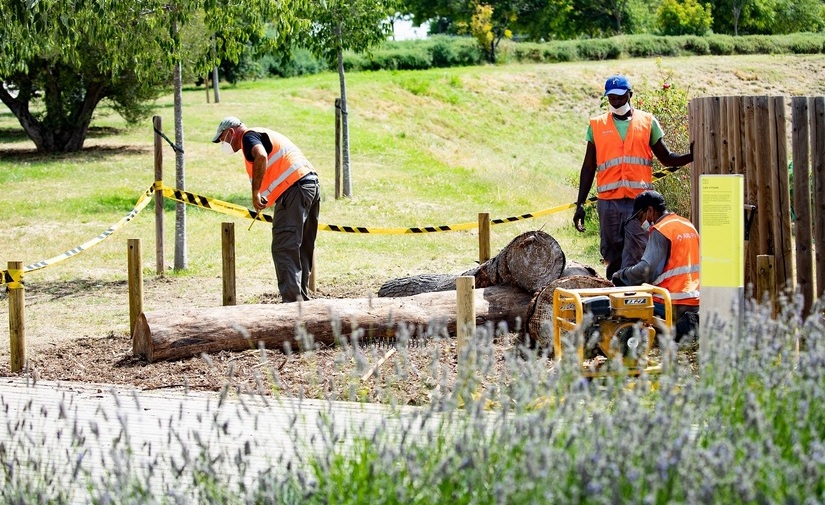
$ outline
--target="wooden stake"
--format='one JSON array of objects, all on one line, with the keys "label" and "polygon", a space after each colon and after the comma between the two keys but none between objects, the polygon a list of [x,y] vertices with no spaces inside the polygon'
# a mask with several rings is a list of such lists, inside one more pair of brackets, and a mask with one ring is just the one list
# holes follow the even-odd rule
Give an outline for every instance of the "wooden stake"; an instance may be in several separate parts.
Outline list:
[{"label": "wooden stake", "polygon": [[475,333],[475,320],[476,316],[475,311],[474,296],[475,278],[472,276],[459,276],[456,280],[457,314],[456,319],[457,353],[460,355],[468,339],[473,337]]},{"label": "wooden stake", "polygon": [[479,262],[480,264],[485,262],[491,258],[491,228],[490,213],[478,213],[479,233]]},{"label": "wooden stake", "polygon": [[25,298],[24,287],[22,283],[22,274],[23,264],[19,261],[8,261],[8,270],[14,280],[8,284],[9,312],[10,346],[10,367],[12,372],[18,372],[22,370],[27,360],[26,351],[25,318]]},{"label": "wooden stake", "polygon": [[364,382],[370,379],[385,362],[396,353],[396,348],[392,348],[387,351],[381,359],[375,364],[361,377],[361,381]]},{"label": "wooden stake", "polygon": [[225,221],[222,225],[222,273],[223,295],[223,306],[236,305],[236,266],[235,243],[234,223]]},{"label": "wooden stake", "polygon": [[[129,330],[130,336],[134,337],[134,332],[135,324],[139,316],[143,311],[143,284],[142,269],[141,246],[140,239],[127,239],[128,275],[129,313]],[[134,339],[133,341],[133,351],[134,349]]]}]

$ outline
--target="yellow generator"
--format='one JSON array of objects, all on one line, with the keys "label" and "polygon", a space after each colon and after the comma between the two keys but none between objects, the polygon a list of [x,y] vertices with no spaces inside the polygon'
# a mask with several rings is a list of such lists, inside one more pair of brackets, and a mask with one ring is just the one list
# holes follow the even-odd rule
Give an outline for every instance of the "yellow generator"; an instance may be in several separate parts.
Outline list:
[{"label": "yellow generator", "polygon": [[[554,353],[557,360],[562,356],[562,332],[583,331],[584,338],[577,347],[579,361],[584,367],[585,353],[585,343],[594,332],[598,332],[598,349],[609,359],[622,358],[630,373],[639,373],[639,363],[647,364],[647,357],[659,332],[672,330],[672,307],[669,293],[666,289],[647,284],[640,286],[633,286],[575,289],[556,288],[553,297]],[[665,319],[654,316],[653,294],[664,300]],[[644,369],[649,372],[659,371],[660,366],[649,366]],[[589,328],[582,328],[586,318],[589,322]]]}]

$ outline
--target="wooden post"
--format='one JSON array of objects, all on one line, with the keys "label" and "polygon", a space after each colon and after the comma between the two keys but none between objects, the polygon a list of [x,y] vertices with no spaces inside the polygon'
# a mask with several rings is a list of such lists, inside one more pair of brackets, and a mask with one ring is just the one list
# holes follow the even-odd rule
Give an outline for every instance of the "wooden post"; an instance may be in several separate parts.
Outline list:
[{"label": "wooden post", "polygon": [[10,344],[10,366],[11,372],[18,372],[22,370],[27,360],[26,349],[25,320],[25,296],[24,287],[22,283],[22,276],[23,264],[19,261],[9,261],[7,265],[8,271],[12,279],[8,284],[9,314]]},{"label": "wooden post", "polygon": [[759,191],[757,172],[757,152],[756,145],[758,141],[756,130],[756,122],[755,97],[744,97],[743,112],[744,121],[742,129],[745,182],[745,204],[757,206],[749,232],[749,240],[746,246],[745,271],[745,286],[749,287],[753,285],[755,281],[754,277],[756,269],[756,256],[759,252],[760,230],[757,224],[760,220],[768,218],[767,210],[759,207],[758,195]]},{"label": "wooden post", "polygon": [[788,169],[787,136],[785,99],[781,96],[769,98],[769,108],[771,160],[770,164],[773,180],[770,185],[772,193],[773,206],[771,212],[774,243],[773,251],[775,258],[775,282],[777,290],[783,292],[794,287],[793,274],[793,250],[791,234],[791,222],[790,187]]},{"label": "wooden post", "polygon": [[341,124],[342,120],[341,103],[341,99],[336,97],[335,102],[335,199],[341,198],[341,180],[342,176],[341,159]]},{"label": "wooden post", "polygon": [[[809,102],[810,138],[812,168],[811,172],[814,180],[814,196],[813,200],[815,207],[813,211],[814,219],[814,237],[815,243],[820,245],[825,244],[825,199],[825,97],[815,97]],[[815,248],[816,294],[820,297],[825,293],[825,247],[819,246]]]},{"label": "wooden post", "polygon": [[[156,269],[157,275],[163,275],[165,269],[164,260],[164,245],[163,241],[164,233],[164,210],[163,193],[161,188],[157,187],[154,194],[155,214],[155,232],[156,254]],[[153,116],[153,127],[157,130],[154,135],[154,163],[155,173],[154,178],[156,183],[162,183],[163,177],[163,164],[162,139],[158,131],[162,131],[162,121],[161,116]]]},{"label": "wooden post", "polygon": [[743,100],[741,96],[729,97],[729,114],[728,116],[729,122],[727,130],[730,137],[728,151],[729,155],[730,173],[735,174],[744,174],[742,147],[742,131],[741,127],[743,119]]},{"label": "wooden post", "polygon": [[[706,173],[705,168],[705,137],[706,133],[705,126],[705,116],[704,111],[706,98],[694,98],[689,104],[689,126],[691,139],[694,143],[694,159],[691,174],[691,190],[693,195],[699,195],[699,176]],[[699,224],[699,198],[693,198],[691,204],[691,219],[698,230]]]},{"label": "wooden post", "polygon": [[722,174],[720,159],[720,140],[719,129],[721,121],[721,101],[719,97],[710,97],[706,99],[705,116],[705,129],[706,141],[704,146],[705,152],[705,165],[703,174]]},{"label": "wooden post", "polygon": [[139,316],[143,311],[143,286],[141,246],[140,239],[133,238],[127,240],[127,258],[129,305],[129,333],[133,338],[134,332],[135,324]]},{"label": "wooden post", "polygon": [[773,228],[771,223],[773,219],[773,198],[771,186],[775,181],[772,175],[770,157],[771,147],[769,109],[768,96],[757,96],[755,100],[755,122],[752,126],[755,131],[756,170],[758,210],[755,225],[759,231],[758,241],[751,240],[751,244],[756,246],[755,255],[774,254],[775,237],[773,235]]},{"label": "wooden post", "polygon": [[223,306],[236,305],[236,267],[234,223],[225,221],[222,225],[222,273],[223,295]]},{"label": "wooden post", "polygon": [[461,356],[468,339],[475,335],[475,301],[474,297],[475,279],[473,276],[459,276],[456,280],[457,312],[456,319],[456,333],[457,341],[456,345],[457,355]]},{"label": "wooden post", "polygon": [[797,265],[796,272],[796,283],[803,297],[803,309],[802,313],[804,317],[808,315],[814,299],[814,281],[812,244],[809,148],[808,140],[809,134],[808,122],[809,110],[807,97],[792,97],[792,148],[793,170],[793,196],[795,248]]},{"label": "wooden post", "polygon": [[757,255],[757,279],[756,283],[757,295],[757,299],[761,304],[767,298],[771,305],[772,315],[775,318],[777,314],[777,296],[775,278],[775,259],[773,255]]},{"label": "wooden post", "polygon": [[491,228],[490,213],[478,213],[479,235],[479,263],[483,263],[491,258]]}]

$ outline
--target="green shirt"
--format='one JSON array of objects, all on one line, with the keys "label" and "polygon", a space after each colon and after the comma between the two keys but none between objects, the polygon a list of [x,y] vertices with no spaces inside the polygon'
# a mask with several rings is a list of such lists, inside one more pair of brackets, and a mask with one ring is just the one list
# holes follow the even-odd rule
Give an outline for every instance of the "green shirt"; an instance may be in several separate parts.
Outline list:
[{"label": "green shirt", "polygon": [[[651,132],[649,145],[652,146],[658,142],[663,137],[663,133],[660,125],[657,119],[654,116],[651,122]],[[614,123],[622,141],[624,141],[627,131],[629,127],[630,119],[624,120],[616,120],[614,116]],[[586,140],[589,142],[594,143],[592,128],[588,123],[588,127],[586,135]]]}]

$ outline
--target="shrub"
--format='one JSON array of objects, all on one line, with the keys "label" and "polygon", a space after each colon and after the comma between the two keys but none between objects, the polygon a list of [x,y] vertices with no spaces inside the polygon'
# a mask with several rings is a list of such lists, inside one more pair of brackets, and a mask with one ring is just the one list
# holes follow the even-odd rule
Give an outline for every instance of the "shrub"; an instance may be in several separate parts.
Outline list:
[{"label": "shrub", "polygon": [[577,42],[577,51],[580,58],[587,60],[597,60],[616,59],[620,57],[622,52],[621,46],[613,39],[590,39]]},{"label": "shrub", "polygon": [[695,55],[705,55],[710,54],[710,45],[706,38],[693,35],[689,36],[681,37],[683,47],[685,51]]},{"label": "shrub", "polygon": [[433,42],[430,50],[431,54],[432,67],[448,67],[457,66],[458,62],[458,54],[454,45],[449,37],[441,36],[433,38],[432,43]]},{"label": "shrub", "polygon": [[631,57],[640,57],[640,58],[657,56],[674,55],[678,54],[679,50],[677,45],[672,39],[665,37],[660,37],[653,35],[639,35],[641,36],[628,37],[623,39],[624,52]]},{"label": "shrub", "polygon": [[315,74],[328,69],[328,65],[322,60],[316,59],[309,50],[302,48],[297,48],[292,51],[292,56],[288,61],[284,62],[271,55],[265,55],[261,60],[261,68],[265,74],[283,77],[290,77]]},{"label": "shrub", "polygon": [[732,36],[728,35],[719,35],[716,34],[706,37],[709,47],[710,54],[717,55],[732,55],[735,51],[736,47]]},{"label": "shrub", "polygon": [[457,58],[457,64],[464,66],[481,64],[484,60],[484,55],[473,39],[460,37],[456,37],[452,42],[456,52]]},{"label": "shrub", "polygon": [[735,47],[735,52],[738,54],[774,54],[778,52],[776,44],[773,37],[760,35],[751,35],[747,36],[732,37]]},{"label": "shrub", "polygon": [[522,42],[515,45],[512,54],[516,61],[521,62],[533,62],[537,63],[546,61],[544,57],[543,49],[545,44],[526,42]]},{"label": "shrub", "polygon": [[810,33],[794,33],[784,38],[786,47],[794,54],[814,54],[823,52],[825,48],[823,45],[823,38],[821,35]]},{"label": "shrub", "polygon": [[[642,91],[634,94],[634,102],[638,108],[651,113],[658,119],[664,135],[663,139],[672,152],[683,153],[688,152],[690,148],[690,139],[687,108],[688,100],[687,90],[683,90],[673,80],[673,72],[669,70],[663,70],[660,60],[657,64],[660,74],[656,87],[650,91]],[[689,170],[681,169],[655,182],[656,189],[661,192],[667,201],[669,209],[689,219],[691,215],[691,183]],[[665,169],[654,157],[654,172]]]},{"label": "shrub", "polygon": [[566,62],[578,60],[578,51],[576,41],[555,41],[557,42],[546,43],[542,49],[542,59],[546,62]]}]

